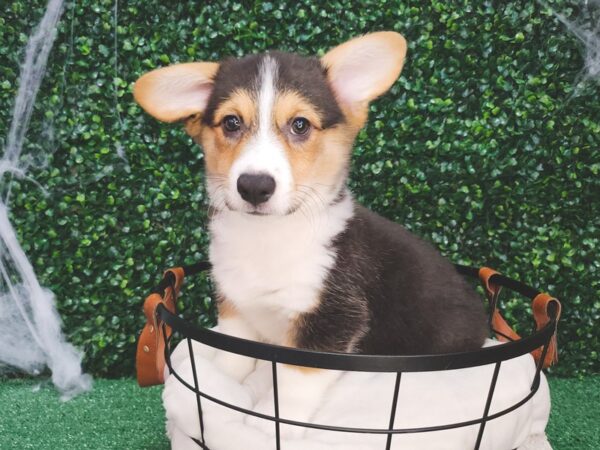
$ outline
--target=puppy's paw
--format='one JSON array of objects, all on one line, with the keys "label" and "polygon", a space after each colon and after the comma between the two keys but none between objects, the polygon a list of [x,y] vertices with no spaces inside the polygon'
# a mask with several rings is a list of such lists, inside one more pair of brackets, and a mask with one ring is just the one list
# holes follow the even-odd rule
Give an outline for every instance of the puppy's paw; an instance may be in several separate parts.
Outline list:
[{"label": "puppy's paw", "polygon": [[242,381],[254,370],[255,366],[256,360],[251,358],[223,351],[218,351],[213,360],[214,363],[218,369],[238,382]]}]

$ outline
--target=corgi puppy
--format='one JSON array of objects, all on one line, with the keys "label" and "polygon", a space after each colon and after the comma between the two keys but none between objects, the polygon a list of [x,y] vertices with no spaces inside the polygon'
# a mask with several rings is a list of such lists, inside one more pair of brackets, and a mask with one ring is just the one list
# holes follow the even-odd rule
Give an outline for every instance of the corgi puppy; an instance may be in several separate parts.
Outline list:
[{"label": "corgi puppy", "polygon": [[[386,92],[400,75],[406,52],[405,38],[395,32],[376,32],[344,42],[319,58],[274,51],[215,62],[184,63],[155,70],[142,76],[135,84],[134,98],[150,114],[163,122],[182,122],[187,132],[204,150],[207,188],[210,200],[210,261],[217,290],[219,331],[244,338],[310,350],[375,354],[425,354],[466,351],[481,347],[489,331],[482,301],[448,262],[431,246],[397,225],[357,204],[346,185],[354,139],[367,120],[369,102]],[[279,393],[283,417],[307,421],[333,378],[324,371],[283,366],[279,375]],[[217,364],[226,372],[241,381],[255,366],[249,359],[223,352]],[[256,407],[272,414],[272,399]]]}]

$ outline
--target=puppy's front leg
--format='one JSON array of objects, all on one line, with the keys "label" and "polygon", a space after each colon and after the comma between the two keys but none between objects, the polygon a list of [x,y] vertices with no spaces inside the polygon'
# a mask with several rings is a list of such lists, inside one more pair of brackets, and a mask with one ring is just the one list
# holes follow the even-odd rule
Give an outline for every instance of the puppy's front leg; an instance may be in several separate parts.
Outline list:
[{"label": "puppy's front leg", "polygon": [[[328,302],[321,301],[317,310],[299,316],[289,329],[286,346],[316,351],[341,352],[350,352],[354,350],[354,344],[360,338],[364,324],[368,324],[368,312],[362,305],[360,293],[354,293]],[[278,394],[281,418],[302,422],[311,422],[319,407],[323,405],[328,390],[343,372],[278,364]],[[256,406],[255,411],[270,415],[274,414],[273,399],[273,390],[268,398],[262,398]],[[281,431],[284,436],[299,437],[306,431],[305,427],[282,425]],[[274,426],[267,421],[249,417],[248,423],[259,427],[257,420],[261,422],[260,426],[264,427],[269,426],[271,434]]]},{"label": "puppy's front leg", "polygon": [[[218,322],[219,332],[244,339],[255,340],[259,338],[257,334],[246,322],[232,303],[220,297],[218,305]],[[215,365],[225,373],[240,382],[251,372],[254,370],[256,361],[252,358],[247,357],[224,351],[218,351],[214,360]]]},{"label": "puppy's front leg", "polygon": [[[318,408],[323,403],[329,387],[339,376],[341,372],[335,371],[309,368],[282,364],[277,364],[277,379],[279,414],[280,418],[303,422],[310,422]],[[253,411],[274,416],[274,392],[272,388],[270,393],[259,401]],[[300,438],[306,430],[305,426],[281,425],[282,436]],[[247,423],[271,433],[273,429],[273,422],[249,416]]]}]

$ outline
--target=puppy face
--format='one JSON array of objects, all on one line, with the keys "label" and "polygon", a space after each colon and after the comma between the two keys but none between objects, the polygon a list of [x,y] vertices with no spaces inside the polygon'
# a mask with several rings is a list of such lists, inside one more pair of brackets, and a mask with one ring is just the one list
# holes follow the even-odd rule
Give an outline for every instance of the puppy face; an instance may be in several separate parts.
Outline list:
[{"label": "puppy face", "polygon": [[163,121],[185,120],[186,131],[201,145],[205,153],[208,190],[213,207],[257,215],[288,215],[302,208],[324,208],[336,199],[345,183],[353,140],[366,119],[369,101],[386,91],[400,74],[406,50],[405,40],[396,33],[382,32],[364,36],[336,47],[320,59],[279,52],[271,52],[238,59],[228,59],[220,63],[188,63],[156,70],[139,78],[134,90],[134,97],[149,113]]}]

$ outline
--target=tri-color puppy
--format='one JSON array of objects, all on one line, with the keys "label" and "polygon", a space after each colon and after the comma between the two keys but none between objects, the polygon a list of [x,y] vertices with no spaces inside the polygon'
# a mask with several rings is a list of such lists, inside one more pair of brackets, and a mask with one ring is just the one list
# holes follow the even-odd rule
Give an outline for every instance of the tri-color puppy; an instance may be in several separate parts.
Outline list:
[{"label": "tri-color puppy", "polygon": [[[346,186],[353,141],[366,121],[370,102],[388,90],[400,74],[406,53],[406,41],[395,32],[377,32],[348,41],[318,58],[280,52],[271,52],[215,62],[185,63],[155,70],[139,78],[134,89],[135,98],[147,112],[164,122],[184,121],[186,131],[204,150],[211,215],[210,259],[218,292],[220,331],[244,338],[313,350],[381,354],[424,354],[472,350],[481,346],[488,332],[482,302],[451,265],[437,251],[399,225],[385,219],[357,204]],[[325,372],[283,367],[280,374],[280,401],[289,418],[307,420],[332,379]],[[240,380],[255,367],[248,359],[225,353],[218,360],[221,368]],[[271,403],[257,406],[271,412]]]}]

